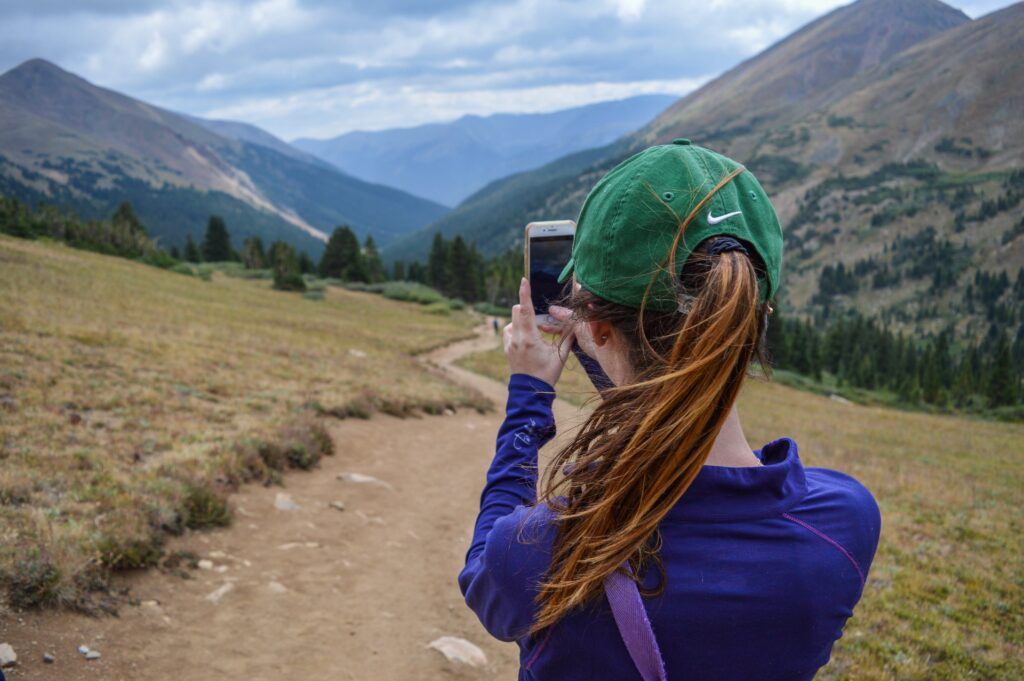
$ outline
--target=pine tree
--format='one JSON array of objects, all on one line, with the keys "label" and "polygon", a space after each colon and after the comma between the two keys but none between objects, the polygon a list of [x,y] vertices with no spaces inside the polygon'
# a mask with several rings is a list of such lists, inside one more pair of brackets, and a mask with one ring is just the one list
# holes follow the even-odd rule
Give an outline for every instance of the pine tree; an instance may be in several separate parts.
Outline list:
[{"label": "pine tree", "polygon": [[289,291],[306,291],[306,286],[299,269],[299,261],[293,248],[288,244],[282,241],[277,241],[272,245],[270,256],[274,264],[274,280],[273,287],[278,290]]},{"label": "pine tree", "polygon": [[394,260],[392,267],[392,279],[395,281],[402,281],[406,279],[406,275],[405,271],[404,262],[400,260]]},{"label": "pine tree", "polygon": [[112,224],[125,226],[134,234],[143,235],[147,234],[145,227],[141,223],[134,210],[131,203],[127,201],[123,201],[118,207],[111,218]]},{"label": "pine tree", "polygon": [[187,234],[186,239],[186,243],[184,251],[184,259],[188,262],[195,263],[199,263],[202,259],[200,251],[197,245],[190,234]]},{"label": "pine tree", "polygon": [[347,225],[340,225],[332,233],[319,264],[319,272],[322,277],[336,278],[347,281],[365,281],[365,270],[362,264],[362,256],[357,238],[352,230]]},{"label": "pine tree", "polygon": [[426,274],[427,284],[444,293],[448,293],[451,276],[449,253],[449,248],[442,235],[438,231],[433,240],[426,267]]},{"label": "pine tree", "polygon": [[258,237],[251,237],[244,240],[241,256],[242,261],[247,269],[260,269],[264,267],[266,257],[261,239]]},{"label": "pine tree", "polygon": [[1018,399],[1018,385],[1019,379],[1016,373],[1009,343],[1004,335],[1000,335],[989,371],[987,386],[987,394],[990,405],[995,407],[1015,404]]},{"label": "pine tree", "polygon": [[363,261],[368,283],[376,283],[385,281],[386,277],[382,261],[374,240],[371,235],[367,235],[364,243],[363,252]]},{"label": "pine tree", "polygon": [[448,258],[450,278],[450,295],[465,300],[472,300],[476,299],[475,290],[475,273],[469,250],[463,238],[459,235],[455,237],[451,245]]},{"label": "pine tree", "polygon": [[299,271],[303,274],[311,274],[316,271],[316,267],[309,255],[304,251],[298,255],[298,265]]},{"label": "pine tree", "polygon": [[202,248],[203,257],[206,262],[221,262],[231,260],[232,250],[229,234],[224,221],[221,217],[214,215],[209,218],[207,229]]}]

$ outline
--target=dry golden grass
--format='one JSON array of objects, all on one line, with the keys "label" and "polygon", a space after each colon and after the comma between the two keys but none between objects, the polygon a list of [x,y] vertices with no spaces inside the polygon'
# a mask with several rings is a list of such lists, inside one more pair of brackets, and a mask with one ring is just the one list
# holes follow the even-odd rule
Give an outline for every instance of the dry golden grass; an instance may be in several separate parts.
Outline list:
[{"label": "dry golden grass", "polygon": [[[785,435],[797,441],[804,464],[838,469],[859,478],[875,495],[882,512],[882,537],[863,597],[835,648],[831,662],[818,676],[827,679],[1024,679],[1024,549],[1024,425],[916,413],[844,403],[763,380],[749,380],[740,397],[739,408],[747,437],[755,447]],[[497,350],[465,358],[463,366],[504,381],[508,372],[503,355]],[[592,388],[579,367],[568,371],[558,391],[577,402]]]},{"label": "dry golden grass", "polygon": [[426,371],[412,355],[471,334],[472,319],[464,314],[430,315],[414,304],[393,302],[376,295],[329,288],[322,302],[271,290],[268,283],[215,276],[212,282],[48,243],[24,241],[0,236],[0,568],[9,601],[19,605],[66,604],[91,609],[83,595],[102,584],[103,566],[130,567],[156,563],[163,534],[197,526],[223,524],[228,518],[222,490],[244,479],[272,476],[284,466],[308,467],[331,448],[313,418],[318,413],[364,416],[376,408],[399,414],[461,406],[485,407],[478,397]]}]

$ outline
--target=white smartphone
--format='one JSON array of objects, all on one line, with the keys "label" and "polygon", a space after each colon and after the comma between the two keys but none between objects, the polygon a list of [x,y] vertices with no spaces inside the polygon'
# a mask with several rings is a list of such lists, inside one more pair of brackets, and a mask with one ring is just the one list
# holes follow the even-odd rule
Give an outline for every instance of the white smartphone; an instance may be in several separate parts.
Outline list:
[{"label": "white smartphone", "polygon": [[559,284],[557,280],[563,269],[570,259],[576,224],[573,220],[558,220],[560,221],[531,222],[525,227],[524,251],[525,271],[530,284],[533,303],[538,322],[549,324],[555,322],[548,313],[549,303],[561,297],[569,283]]}]

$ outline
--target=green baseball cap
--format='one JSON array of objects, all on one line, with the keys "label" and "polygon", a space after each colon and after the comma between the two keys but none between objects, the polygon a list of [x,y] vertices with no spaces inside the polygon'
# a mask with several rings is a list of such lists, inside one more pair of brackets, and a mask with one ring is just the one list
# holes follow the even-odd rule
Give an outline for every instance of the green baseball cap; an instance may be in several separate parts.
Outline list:
[{"label": "green baseball cap", "polygon": [[[676,139],[670,144],[652,146],[621,162],[597,182],[586,198],[578,218],[571,258],[558,278],[564,283],[575,270],[577,282],[598,296],[626,306],[639,308],[651,279],[663,267],[681,223],[698,207],[696,214],[687,225],[676,252],[676,277],[697,244],[714,235],[729,235],[753,248],[763,261],[765,276],[758,275],[759,299],[762,303],[773,297],[779,288],[783,241],[780,223],[770,200],[754,175],[732,159],[692,143],[687,139]],[[652,285],[646,306],[651,309],[667,312],[677,308],[676,287],[663,270]]]}]

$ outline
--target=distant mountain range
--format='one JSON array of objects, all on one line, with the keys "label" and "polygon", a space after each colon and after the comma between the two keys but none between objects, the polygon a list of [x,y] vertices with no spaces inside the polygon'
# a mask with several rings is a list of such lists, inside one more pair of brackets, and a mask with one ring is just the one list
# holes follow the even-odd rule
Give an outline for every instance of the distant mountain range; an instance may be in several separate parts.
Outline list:
[{"label": "distant mountain range", "polygon": [[[588,190],[615,164],[646,146],[685,136],[745,163],[767,186],[782,220],[787,243],[782,297],[794,310],[822,310],[822,305],[850,305],[896,322],[932,329],[958,318],[967,286],[979,272],[1007,269],[1012,277],[1024,263],[1023,181],[1024,146],[1024,2],[975,20],[937,0],[861,0],[828,13],[675,103],[652,122],[606,146],[567,155],[540,168],[495,181],[425,228],[395,241],[384,252],[389,259],[423,258],[435,233],[459,234],[490,255],[521,245],[523,224],[536,219],[575,218]],[[856,272],[860,287],[832,297],[819,291],[823,270],[839,263]]]},{"label": "distant mountain range", "polygon": [[428,223],[445,212],[444,206],[398,190],[351,177],[251,125],[221,121],[206,121],[173,113],[90,83],[46,61],[34,58],[0,76],[0,194],[14,196],[30,203],[48,203],[73,208],[85,217],[109,216],[120,201],[130,200],[149,231],[167,245],[181,244],[188,233],[200,238],[211,213],[224,217],[236,242],[249,235],[286,240],[316,256],[321,251],[326,236],[337,224],[349,224],[359,235],[372,234],[382,244]]},{"label": "distant mountain range", "polygon": [[676,100],[673,96],[655,94],[602,102],[542,114],[497,114],[484,117],[469,114],[451,122],[369,132],[357,131],[326,140],[303,138],[293,140],[292,145],[328,162],[345,172],[368,181],[379,182],[448,205],[455,205],[493,180],[533,168],[575,151],[604,145],[646,124]]}]

